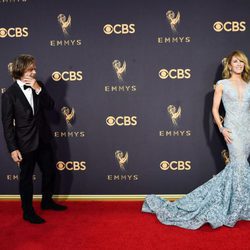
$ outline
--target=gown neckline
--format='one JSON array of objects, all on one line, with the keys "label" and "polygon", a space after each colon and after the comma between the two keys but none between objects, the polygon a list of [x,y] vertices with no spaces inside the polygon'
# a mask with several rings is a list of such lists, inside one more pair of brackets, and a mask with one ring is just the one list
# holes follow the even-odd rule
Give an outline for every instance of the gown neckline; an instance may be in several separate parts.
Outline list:
[{"label": "gown neckline", "polygon": [[230,79],[226,79],[230,82],[229,83],[236,93],[237,95],[237,99],[240,103],[241,102],[244,100],[245,92],[246,92],[248,83],[244,81],[245,85],[245,86],[243,90],[241,96],[236,86],[234,86],[233,81]]}]

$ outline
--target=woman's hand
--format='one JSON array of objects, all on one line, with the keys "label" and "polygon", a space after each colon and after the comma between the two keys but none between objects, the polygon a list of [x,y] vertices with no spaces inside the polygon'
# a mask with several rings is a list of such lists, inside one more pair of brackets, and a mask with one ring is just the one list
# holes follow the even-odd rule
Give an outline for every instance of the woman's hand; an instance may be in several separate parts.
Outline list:
[{"label": "woman's hand", "polygon": [[227,141],[225,142],[229,144],[232,143],[233,139],[232,141],[231,135],[231,131],[229,129],[225,128],[223,128],[222,132],[221,132],[224,137],[224,140]]}]

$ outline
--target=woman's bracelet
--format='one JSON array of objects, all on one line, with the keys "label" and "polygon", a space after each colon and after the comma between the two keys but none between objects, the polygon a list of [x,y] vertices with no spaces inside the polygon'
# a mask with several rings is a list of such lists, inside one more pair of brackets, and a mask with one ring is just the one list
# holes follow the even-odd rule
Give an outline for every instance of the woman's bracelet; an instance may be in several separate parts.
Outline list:
[{"label": "woman's bracelet", "polygon": [[219,128],[220,133],[224,133],[223,132],[225,128],[226,127],[222,126]]}]

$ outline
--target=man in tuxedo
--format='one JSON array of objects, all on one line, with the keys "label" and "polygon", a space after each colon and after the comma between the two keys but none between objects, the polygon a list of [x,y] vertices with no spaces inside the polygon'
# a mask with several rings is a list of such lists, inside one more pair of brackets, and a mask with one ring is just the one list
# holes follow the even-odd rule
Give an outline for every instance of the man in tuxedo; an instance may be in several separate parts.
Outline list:
[{"label": "man in tuxedo", "polygon": [[24,54],[15,58],[13,62],[8,65],[10,73],[14,82],[6,91],[2,96],[2,120],[5,138],[7,146],[13,160],[20,168],[19,188],[23,212],[23,219],[36,224],[45,223],[44,219],[37,215],[32,205],[33,191],[33,176],[35,165],[38,164],[42,174],[42,194],[41,209],[45,210],[48,209],[60,211],[66,209],[67,207],[54,202],[52,198],[54,186],[55,170],[55,166],[51,142],[52,136],[47,122],[45,118],[44,111],[53,109],[54,102],[47,92],[45,87],[41,82],[36,80],[36,64],[33,56]]}]

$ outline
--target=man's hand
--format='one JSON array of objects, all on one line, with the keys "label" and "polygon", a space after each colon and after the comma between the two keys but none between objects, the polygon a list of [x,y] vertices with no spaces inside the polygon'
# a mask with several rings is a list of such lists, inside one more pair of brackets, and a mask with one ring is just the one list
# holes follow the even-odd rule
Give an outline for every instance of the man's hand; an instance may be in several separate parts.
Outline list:
[{"label": "man's hand", "polygon": [[14,162],[17,163],[18,166],[20,166],[20,162],[22,161],[22,156],[19,150],[16,150],[11,152],[11,156]]},{"label": "man's hand", "polygon": [[29,76],[25,76],[22,80],[25,84],[30,85],[32,89],[36,90],[34,91],[39,91],[41,87],[40,87],[35,78]]}]

